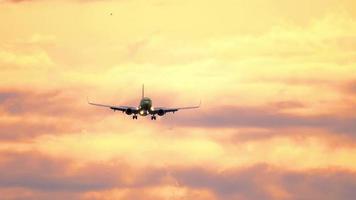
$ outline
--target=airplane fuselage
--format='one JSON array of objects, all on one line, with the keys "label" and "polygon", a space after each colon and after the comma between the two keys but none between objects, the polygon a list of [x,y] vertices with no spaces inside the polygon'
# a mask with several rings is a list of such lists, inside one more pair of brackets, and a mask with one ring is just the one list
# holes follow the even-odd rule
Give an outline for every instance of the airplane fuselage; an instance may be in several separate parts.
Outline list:
[{"label": "airplane fuselage", "polygon": [[149,114],[150,114],[150,113],[153,109],[152,104],[152,100],[150,98],[146,97],[145,97],[141,99],[139,107],[139,113],[141,116],[145,116]]}]

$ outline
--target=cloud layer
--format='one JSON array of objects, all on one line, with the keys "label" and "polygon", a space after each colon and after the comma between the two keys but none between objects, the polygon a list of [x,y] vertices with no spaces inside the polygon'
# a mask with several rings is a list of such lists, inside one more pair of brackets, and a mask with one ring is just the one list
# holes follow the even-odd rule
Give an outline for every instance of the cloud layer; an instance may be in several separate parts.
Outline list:
[{"label": "cloud layer", "polygon": [[[46,193],[68,192],[80,198],[91,196],[91,191],[108,191],[123,190],[126,196],[131,196],[136,193],[136,198],[145,199],[144,192],[146,188],[165,187],[171,186],[171,193],[187,188],[198,191],[196,195],[204,195],[205,190],[213,192],[210,199],[302,199],[308,198],[325,199],[351,199],[355,194],[353,189],[356,185],[356,176],[354,172],[340,169],[319,169],[303,171],[290,171],[262,164],[238,169],[229,169],[221,171],[197,168],[145,169],[144,173],[139,170],[130,168],[127,164],[118,162],[111,162],[111,164],[91,163],[77,166],[73,161],[48,157],[36,152],[1,152],[0,170],[9,172],[0,179],[1,188],[25,188],[37,191],[31,198],[35,199]],[[189,192],[183,190],[182,197],[189,197]],[[22,198],[20,192],[16,198]]]},{"label": "cloud layer", "polygon": [[[350,199],[355,196],[356,178],[355,174],[356,132],[355,42],[356,28],[355,1],[349,0],[283,1],[235,1],[209,2],[200,0],[188,1],[66,1],[18,1],[0,1],[0,22],[4,28],[0,34],[0,171],[0,198],[9,199],[143,199],[147,200],[176,199],[218,200],[291,199]],[[191,106],[202,100],[202,108],[195,110],[188,110],[166,115],[156,121],[141,117],[137,121],[122,113],[88,105],[86,98],[97,103],[138,106],[141,83],[146,85],[146,95],[152,98],[154,106]]]}]

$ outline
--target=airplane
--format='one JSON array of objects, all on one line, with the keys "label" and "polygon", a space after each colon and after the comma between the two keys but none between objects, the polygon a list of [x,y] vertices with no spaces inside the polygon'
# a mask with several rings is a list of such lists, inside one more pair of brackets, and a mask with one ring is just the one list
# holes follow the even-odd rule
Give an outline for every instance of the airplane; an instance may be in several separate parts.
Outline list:
[{"label": "airplane", "polygon": [[88,100],[88,104],[96,106],[105,107],[112,109],[114,111],[121,111],[127,114],[127,115],[131,115],[133,114],[132,118],[137,120],[138,116],[138,115],[143,116],[151,115],[151,120],[156,120],[156,114],[160,116],[162,116],[170,112],[174,113],[179,110],[190,109],[195,109],[200,107],[201,103],[201,100],[198,106],[182,107],[170,108],[162,107],[153,107],[152,104],[152,100],[144,95],[144,85],[142,85],[142,97],[140,103],[138,107],[128,106],[121,106],[107,105],[95,103],[93,103]]}]

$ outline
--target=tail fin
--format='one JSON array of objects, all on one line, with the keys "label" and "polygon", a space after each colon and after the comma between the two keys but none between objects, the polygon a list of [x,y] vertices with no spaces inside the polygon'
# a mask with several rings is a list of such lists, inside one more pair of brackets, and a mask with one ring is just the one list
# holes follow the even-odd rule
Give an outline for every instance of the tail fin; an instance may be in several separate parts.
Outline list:
[{"label": "tail fin", "polygon": [[144,83],[142,86],[142,98],[144,98]]}]

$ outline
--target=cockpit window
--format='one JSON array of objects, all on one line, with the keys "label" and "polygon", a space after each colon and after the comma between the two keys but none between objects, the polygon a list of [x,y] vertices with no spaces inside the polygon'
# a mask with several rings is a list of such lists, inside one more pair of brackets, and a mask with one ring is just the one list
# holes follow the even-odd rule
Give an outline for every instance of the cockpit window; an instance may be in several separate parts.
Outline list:
[{"label": "cockpit window", "polygon": [[147,98],[142,99],[142,101],[146,103],[151,103],[151,99]]}]

